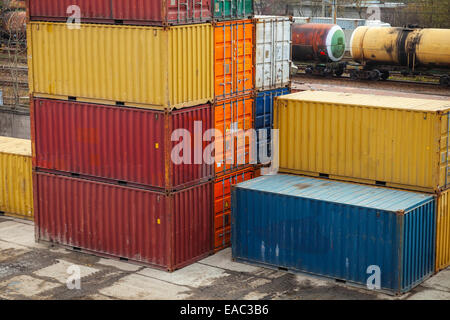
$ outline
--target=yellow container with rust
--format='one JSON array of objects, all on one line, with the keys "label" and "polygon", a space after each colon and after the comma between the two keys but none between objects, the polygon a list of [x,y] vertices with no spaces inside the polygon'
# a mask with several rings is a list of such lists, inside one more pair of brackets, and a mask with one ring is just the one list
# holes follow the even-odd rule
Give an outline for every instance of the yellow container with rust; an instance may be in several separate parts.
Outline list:
[{"label": "yellow container with rust", "polygon": [[33,219],[32,159],[31,140],[18,139],[14,138],[0,137],[0,211],[6,215],[29,219]]},{"label": "yellow container with rust", "polygon": [[36,97],[63,99],[70,99],[80,101],[156,109],[177,109],[206,103],[213,100],[214,91],[213,48],[213,30],[211,24],[199,24],[170,27],[124,26],[92,24],[83,24],[78,28],[70,28],[64,23],[30,22],[27,26],[29,81],[30,92]]},{"label": "yellow container with rust", "polygon": [[404,98],[399,97],[343,93],[335,92],[319,92],[307,91],[278,97],[275,104],[274,117],[274,127],[279,130],[279,167],[281,172],[317,176],[324,176],[334,179],[381,185],[432,193],[444,190],[450,186],[450,159],[448,155],[450,148],[449,136],[450,126],[450,101],[440,100]]}]

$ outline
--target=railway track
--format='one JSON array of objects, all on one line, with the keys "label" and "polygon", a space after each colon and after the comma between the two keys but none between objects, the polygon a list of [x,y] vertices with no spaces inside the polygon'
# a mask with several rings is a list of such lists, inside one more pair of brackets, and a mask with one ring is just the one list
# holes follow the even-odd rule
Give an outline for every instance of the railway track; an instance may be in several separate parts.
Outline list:
[{"label": "railway track", "polygon": [[417,81],[411,80],[389,79],[376,81],[370,80],[353,79],[348,75],[343,75],[339,77],[334,76],[330,77],[325,77],[310,75],[303,73],[297,73],[293,78],[304,79],[324,79],[332,81],[340,81],[357,82],[370,84],[377,83],[392,83],[412,85],[425,86],[441,88],[446,89],[437,82]]}]

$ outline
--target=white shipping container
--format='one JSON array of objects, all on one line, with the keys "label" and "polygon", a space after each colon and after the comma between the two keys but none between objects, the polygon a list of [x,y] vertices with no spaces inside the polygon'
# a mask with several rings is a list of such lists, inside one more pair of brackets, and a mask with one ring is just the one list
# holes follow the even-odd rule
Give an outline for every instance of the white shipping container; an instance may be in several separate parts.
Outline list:
[{"label": "white shipping container", "polygon": [[255,66],[255,88],[260,91],[268,90],[283,87],[288,85],[290,81],[291,53],[291,32],[292,22],[289,17],[275,16],[255,16],[256,26],[256,43]]}]

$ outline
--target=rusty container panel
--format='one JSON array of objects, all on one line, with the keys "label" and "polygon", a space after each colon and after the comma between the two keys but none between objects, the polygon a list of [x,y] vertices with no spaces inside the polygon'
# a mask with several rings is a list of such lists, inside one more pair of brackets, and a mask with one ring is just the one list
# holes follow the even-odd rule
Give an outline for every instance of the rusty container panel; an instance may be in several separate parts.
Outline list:
[{"label": "rusty container panel", "polygon": [[214,27],[214,44],[215,100],[218,101],[227,99],[252,93],[254,89],[253,64],[253,58],[254,52],[253,48],[254,30],[254,23],[250,20],[239,20],[235,21],[216,23]]},{"label": "rusty container panel", "polygon": [[215,137],[215,170],[216,176],[223,176],[245,167],[252,163],[256,163],[256,147],[254,141],[255,137],[245,135],[246,131],[254,128],[254,121],[253,117],[254,105],[254,98],[251,96],[247,96],[216,103],[214,107],[215,111],[215,128],[220,135]]},{"label": "rusty container panel", "polygon": [[212,102],[214,98],[213,45],[213,29],[211,24],[200,24],[166,27],[101,25],[97,24],[84,24],[78,29],[71,29],[64,23],[30,22],[27,26],[29,79],[30,92],[35,97],[67,100],[164,110],[180,109]]},{"label": "rusty container panel", "polygon": [[255,169],[251,167],[225,176],[221,178],[216,179],[214,185],[214,212],[215,252],[229,247],[231,243],[231,187],[236,184],[250,180],[255,178]]},{"label": "rusty container panel", "polygon": [[33,201],[32,178],[31,140],[4,137],[0,137],[0,211],[6,215],[11,216],[33,220]]},{"label": "rusty container panel", "polygon": [[[165,113],[161,111],[141,109],[44,99],[34,99],[32,106],[32,113],[35,166],[39,168],[83,175],[169,190],[177,189],[209,180],[214,176],[214,166],[205,163],[195,164],[194,159],[196,148],[200,148],[201,155],[207,146],[207,142],[195,145],[195,126],[198,125],[199,135],[212,128],[212,113],[210,104]],[[189,147],[192,147],[191,158],[177,165],[171,160],[171,151],[178,142],[171,142],[172,132],[179,129],[187,130],[191,136]]]},{"label": "rusty container panel", "polygon": [[450,266],[450,190],[446,190],[440,194],[437,198],[437,203],[436,244],[436,272],[445,269]]},{"label": "rusty container panel", "polygon": [[[80,14],[81,22],[89,22],[99,20],[112,20],[112,11],[111,0],[27,0],[27,7],[30,20],[53,21],[65,21],[75,14]],[[78,8],[80,9],[78,13]]]},{"label": "rusty container panel", "polygon": [[44,173],[34,172],[34,180],[36,215],[35,214],[36,239],[71,247],[75,247],[94,254],[126,259],[170,271],[176,270],[207,256],[212,252],[212,235],[213,221],[211,212],[213,187],[212,182],[200,185],[174,193],[169,194],[109,184],[88,180]]},{"label": "rusty container panel", "polygon": [[450,103],[445,100],[409,98],[380,95],[317,91],[307,91],[278,97],[274,106],[274,129],[279,129],[279,172],[328,177],[334,179],[382,185],[410,190],[429,192],[437,192],[450,188],[450,144],[449,140],[450,128]]},{"label": "rusty container panel", "polygon": [[29,4],[29,14],[31,20],[50,21],[65,21],[79,9],[81,22],[114,23],[156,25],[171,25],[210,22],[212,13],[210,0],[148,0],[144,1],[140,0],[28,0]]}]

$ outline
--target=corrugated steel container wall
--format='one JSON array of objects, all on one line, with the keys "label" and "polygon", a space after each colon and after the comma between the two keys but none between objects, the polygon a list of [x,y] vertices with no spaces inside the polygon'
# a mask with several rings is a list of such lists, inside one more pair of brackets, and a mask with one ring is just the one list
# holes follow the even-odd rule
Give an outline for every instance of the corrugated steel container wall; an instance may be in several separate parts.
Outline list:
[{"label": "corrugated steel container wall", "polygon": [[27,26],[29,77],[30,92],[36,97],[64,99],[75,97],[80,101],[131,106],[156,109],[171,109],[199,105],[213,101],[213,43],[212,25],[202,24],[165,28],[153,27],[98,25],[82,25],[81,29],[69,29],[66,24],[56,23],[30,22]]},{"label": "corrugated steel container wall", "polygon": [[409,192],[298,176],[277,175],[261,177],[235,186],[232,192],[232,242],[233,258],[242,261],[321,275],[365,286],[374,271],[369,268],[375,266],[379,267],[381,290],[396,294],[409,291],[434,273],[435,259],[435,200],[432,195]]},{"label": "corrugated steel container wall", "polygon": [[[214,166],[205,163],[195,164],[195,123],[201,124],[201,134],[212,128],[212,109],[210,104],[174,111],[170,113],[159,111],[53,100],[45,99],[34,99],[31,112],[34,132],[35,158],[35,166],[44,169],[61,171],[126,182],[134,184],[172,190],[206,181],[214,177]],[[171,142],[172,132],[179,129],[188,130],[191,140],[189,144],[192,149],[190,163],[175,164],[171,158],[171,150],[180,142]],[[210,142],[202,141],[201,155]]]},{"label": "corrugated steel container wall", "polygon": [[250,96],[237,98],[215,104],[215,129],[219,131],[222,137],[215,137],[215,170],[216,176],[223,176],[234,171],[244,168],[253,162],[252,151],[256,154],[256,150],[251,149],[254,144],[251,137],[245,137],[245,142],[243,136],[248,129],[253,129],[253,118],[254,98]]},{"label": "corrugated steel container wall", "polygon": [[18,139],[14,138],[0,137],[0,212],[9,215],[29,219],[33,219],[33,206],[32,173],[31,144],[31,140]]},{"label": "corrugated steel container wall", "polygon": [[[260,149],[265,145],[267,145],[267,156],[271,156],[271,129],[273,129],[273,106],[275,97],[291,93],[289,88],[280,88],[280,89],[258,92],[255,101],[255,105],[254,126],[258,133],[258,163],[261,163],[260,154]],[[261,130],[267,130],[266,135],[267,139],[262,139],[259,135]]]},{"label": "corrugated steel container wall", "polygon": [[185,266],[212,253],[212,236],[213,220],[211,215],[213,186],[211,182],[193,187],[173,194],[160,193],[142,189],[137,189],[75,178],[34,172],[34,178],[37,239],[83,249],[91,253],[127,259],[172,271]]},{"label": "corrugated steel container wall", "polygon": [[255,176],[255,171],[253,167],[244,169],[215,180],[214,189],[214,216],[215,221],[214,225],[215,239],[215,250],[218,251],[229,247],[231,243],[231,186],[239,183],[253,179]]},{"label": "corrugated steel container wall", "polygon": [[178,0],[148,0],[144,1],[140,0],[28,0],[29,15],[31,20],[50,21],[65,21],[74,14],[72,10],[67,13],[69,7],[75,5],[80,8],[81,22],[114,23],[136,24],[159,25],[171,25],[206,22],[212,20],[211,0],[188,0],[184,1]]},{"label": "corrugated steel container wall", "polygon": [[112,19],[112,0],[26,0],[28,13],[30,20],[57,21],[65,21],[75,13],[68,8],[73,5],[80,7],[81,22],[89,21],[104,20]]},{"label": "corrugated steel container wall", "polygon": [[253,16],[254,10],[254,0],[212,0],[214,13],[213,14],[214,21],[232,20],[250,18]]},{"label": "corrugated steel container wall", "polygon": [[419,99],[374,95],[316,91],[306,91],[276,98],[274,117],[274,128],[279,130],[279,162],[280,172],[319,176],[328,174],[330,178],[390,186],[419,191],[435,192],[450,185],[449,159],[447,156],[450,145],[448,139],[450,128],[450,102],[443,100]]},{"label": "corrugated steel container wall", "polygon": [[437,199],[437,220],[436,253],[436,270],[437,272],[446,268],[450,266],[450,190],[446,190],[439,195]]},{"label": "corrugated steel container wall", "polygon": [[255,21],[255,89],[263,91],[290,85],[290,73],[292,56],[291,43],[291,30],[292,22],[289,17],[265,16],[256,16]]},{"label": "corrugated steel container wall", "polygon": [[252,93],[254,89],[253,62],[253,53],[254,25],[252,20],[237,20],[239,21],[224,22],[215,24],[214,29],[214,40],[215,96],[215,100],[224,100],[243,95]]}]

